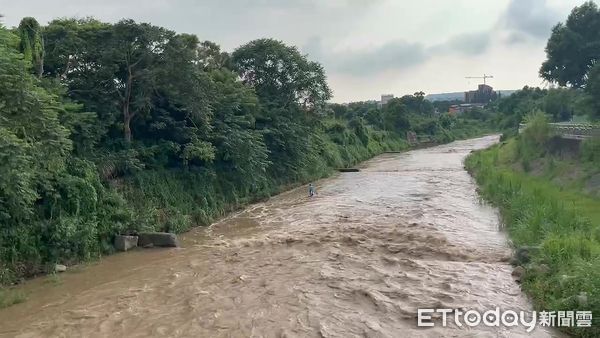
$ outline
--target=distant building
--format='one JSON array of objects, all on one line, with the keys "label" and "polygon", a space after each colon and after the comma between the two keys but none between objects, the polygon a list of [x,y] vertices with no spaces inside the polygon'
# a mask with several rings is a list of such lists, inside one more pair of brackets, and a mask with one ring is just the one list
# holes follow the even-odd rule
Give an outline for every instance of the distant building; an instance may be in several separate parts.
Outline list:
[{"label": "distant building", "polygon": [[498,94],[494,91],[492,87],[481,83],[478,87],[478,90],[465,92],[465,103],[470,104],[486,104],[498,98]]},{"label": "distant building", "polygon": [[390,100],[394,98],[394,95],[392,94],[383,94],[385,95],[381,95],[381,102],[383,105],[387,104]]},{"label": "distant building", "polygon": [[394,95],[392,94],[382,94],[381,96],[381,100],[378,105],[379,107],[380,108],[387,104],[388,102],[394,98]]},{"label": "distant building", "polygon": [[451,115],[458,115],[470,110],[478,108],[484,108],[485,105],[480,103],[466,103],[468,104],[464,104],[450,105],[448,113]]}]

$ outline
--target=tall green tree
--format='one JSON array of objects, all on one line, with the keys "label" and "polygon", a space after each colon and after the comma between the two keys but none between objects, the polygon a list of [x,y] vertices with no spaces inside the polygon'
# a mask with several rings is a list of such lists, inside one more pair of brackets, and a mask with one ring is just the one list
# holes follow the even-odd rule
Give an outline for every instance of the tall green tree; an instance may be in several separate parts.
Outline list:
[{"label": "tall green tree", "polygon": [[[143,23],[139,24],[131,20],[123,20],[114,25],[112,38],[109,43],[105,60],[115,65],[114,79],[115,91],[119,98],[119,104],[123,120],[123,134],[126,142],[131,143],[133,137],[131,129],[131,121],[135,116],[148,113],[151,107],[151,98],[154,91],[157,79],[153,66],[164,50],[167,44],[174,33],[163,28]],[[105,67],[111,67],[107,63]]]},{"label": "tall green tree", "polygon": [[149,95],[149,112],[144,116],[140,117],[134,125],[138,134],[138,139],[147,145],[164,144],[170,144],[173,151],[168,155],[176,158],[186,165],[198,161],[212,161],[214,157],[214,147],[209,143],[214,106],[213,101],[214,97],[218,95],[210,77],[202,68],[203,59],[196,54],[200,43],[195,35],[180,34],[170,37],[163,50],[150,67],[154,78]]},{"label": "tall green tree", "polygon": [[542,65],[540,71],[541,77],[550,82],[557,83],[562,86],[570,86],[578,88],[585,86],[590,71],[600,58],[600,10],[597,4],[592,1],[588,1],[582,5],[574,8],[565,23],[560,23],[553,28],[552,33],[546,47],[547,60]]},{"label": "tall green tree", "polygon": [[[115,136],[122,135],[121,121],[118,100],[115,90],[114,77],[115,67],[104,54],[109,52],[109,44],[112,37],[112,26],[94,19],[59,19],[51,21],[44,29],[44,38],[46,47],[45,68],[45,75],[48,81],[52,79],[59,83],[56,87],[62,87],[65,92],[63,96],[83,105],[85,110],[97,116],[91,122],[94,126],[81,133],[94,142],[108,142],[108,136]],[[77,143],[76,148],[83,146]]]},{"label": "tall green tree", "polygon": [[[210,159],[213,153],[206,140],[210,124],[210,110],[208,96],[210,81],[202,69],[201,62],[207,62],[196,36],[182,34],[178,35],[171,31],[144,23],[137,23],[131,20],[123,20],[113,25],[102,23],[92,19],[79,20],[63,19],[52,21],[46,29],[48,50],[48,73],[68,86],[67,94],[73,99],[83,103],[86,110],[95,111],[98,115],[105,143],[117,143],[115,135],[120,134],[127,145],[134,139],[134,133],[156,145],[154,141],[162,139],[166,142],[175,142],[174,154],[185,162],[198,158]],[[154,137],[151,132],[160,132],[160,137]]]},{"label": "tall green tree", "polygon": [[326,77],[323,68],[319,63],[310,61],[294,47],[288,46],[280,41],[269,39],[258,39],[250,42],[236,49],[232,56],[233,63],[243,82],[255,88],[257,94],[264,102],[285,108],[295,105],[313,111],[323,107],[325,103],[331,96],[331,91],[326,81]]},{"label": "tall green tree", "polygon": [[57,19],[50,22],[44,29],[44,37],[46,54],[45,61],[45,71],[47,75],[63,81],[67,84],[77,87],[76,92],[88,92],[82,88],[83,78],[87,77],[90,82],[96,80],[89,77],[94,69],[99,70],[99,61],[102,61],[112,34],[111,24],[103,23],[93,18],[75,19]]},{"label": "tall green tree", "polygon": [[386,130],[390,131],[394,131],[400,133],[404,132],[410,129],[409,111],[409,107],[405,104],[405,100],[401,98],[394,98],[385,105],[383,109],[383,118],[385,125]]},{"label": "tall green tree", "polygon": [[246,194],[252,190],[256,191],[267,184],[267,170],[270,164],[268,150],[264,141],[263,134],[260,130],[256,129],[255,120],[259,107],[258,100],[250,88],[237,81],[235,73],[225,69],[211,71],[211,76],[214,81],[216,92],[212,105],[214,109],[214,116],[211,142],[216,148],[215,168],[217,173],[226,181],[235,185],[234,189]]},{"label": "tall green tree", "polygon": [[22,19],[17,29],[21,40],[20,43],[20,50],[23,54],[26,62],[30,63],[34,73],[39,77],[41,77],[44,71],[44,41],[42,35],[42,30],[37,20],[31,17],[27,17]]}]

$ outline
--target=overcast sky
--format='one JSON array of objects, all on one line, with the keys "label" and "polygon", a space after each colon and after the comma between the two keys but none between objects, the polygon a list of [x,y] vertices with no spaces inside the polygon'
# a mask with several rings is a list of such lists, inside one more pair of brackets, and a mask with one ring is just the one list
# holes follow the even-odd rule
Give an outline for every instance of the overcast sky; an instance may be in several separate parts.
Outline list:
[{"label": "overcast sky", "polygon": [[422,90],[427,93],[462,91],[476,86],[479,80],[466,80],[464,76],[481,76],[485,73],[496,77],[488,83],[498,89],[518,89],[525,85],[538,86],[544,85],[536,73],[545,57],[544,47],[553,25],[564,20],[574,6],[581,4],[584,0],[318,0],[111,0],[92,1],[72,0],[0,0],[0,13],[6,26],[16,26],[23,16],[33,16],[43,24],[56,17],[79,17],[92,16],[104,21],[114,22],[122,18],[130,18],[163,26],[179,32],[194,33],[202,39],[215,41],[229,51],[250,40],[265,37],[272,37],[297,46],[312,59],[321,62],[325,67],[336,102],[376,99],[383,93],[402,95]]}]

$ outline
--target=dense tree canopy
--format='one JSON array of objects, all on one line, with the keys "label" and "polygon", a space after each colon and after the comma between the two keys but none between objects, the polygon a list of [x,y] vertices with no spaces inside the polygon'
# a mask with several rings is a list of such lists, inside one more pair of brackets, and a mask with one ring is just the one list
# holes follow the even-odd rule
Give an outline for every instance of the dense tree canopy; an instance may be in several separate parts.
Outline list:
[{"label": "dense tree canopy", "polygon": [[405,100],[406,96],[404,99],[396,98],[389,101],[386,105],[383,110],[383,118],[384,124],[387,130],[407,131],[410,127],[409,114],[409,106],[405,103],[406,101],[413,102],[413,100]]},{"label": "dense tree canopy", "polygon": [[44,68],[44,42],[42,37],[41,28],[38,22],[34,18],[28,17],[22,19],[18,28],[18,32],[20,37],[20,50],[23,54],[27,64],[31,64],[34,72],[38,77],[42,76]]},{"label": "dense tree canopy", "polygon": [[561,23],[554,27],[546,48],[547,58],[540,70],[540,75],[549,82],[557,83],[562,86],[584,87],[586,83],[589,72],[598,61],[600,57],[600,10],[594,1],[589,1],[573,9],[565,24]]},{"label": "dense tree canopy", "polygon": [[266,102],[273,103],[287,107],[295,104],[299,104],[308,109],[314,110],[322,107],[331,96],[331,91],[328,86],[323,68],[320,64],[308,60],[294,47],[287,46],[279,41],[271,39],[259,39],[251,42],[237,49],[232,56],[232,60],[236,69],[244,82],[254,87],[259,97]]}]

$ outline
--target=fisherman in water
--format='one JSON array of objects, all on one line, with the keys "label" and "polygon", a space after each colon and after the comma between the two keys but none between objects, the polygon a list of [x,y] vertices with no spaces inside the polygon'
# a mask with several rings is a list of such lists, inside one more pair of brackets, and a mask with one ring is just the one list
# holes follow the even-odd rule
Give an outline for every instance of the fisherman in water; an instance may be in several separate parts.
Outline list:
[{"label": "fisherman in water", "polygon": [[308,194],[309,192],[309,197],[312,197],[316,195],[316,191],[315,188],[312,183],[309,183],[309,189]]}]

